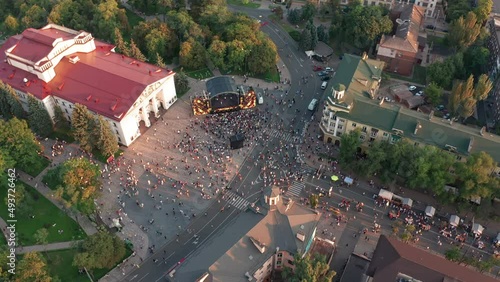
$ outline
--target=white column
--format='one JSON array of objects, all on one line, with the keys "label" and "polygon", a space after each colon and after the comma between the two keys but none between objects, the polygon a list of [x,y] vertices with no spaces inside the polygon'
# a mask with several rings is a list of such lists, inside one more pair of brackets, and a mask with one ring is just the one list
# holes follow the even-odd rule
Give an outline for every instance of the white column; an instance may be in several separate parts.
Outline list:
[{"label": "white column", "polygon": [[337,132],[339,123],[339,119],[337,116],[335,124],[334,131],[333,135],[336,137],[337,136]]},{"label": "white column", "polygon": [[159,113],[158,108],[158,103],[156,97],[153,97],[152,100],[153,112],[154,110],[155,117],[158,117]]},{"label": "white column", "polygon": [[146,128],[147,127],[150,127],[151,125],[149,118],[149,113],[147,109],[145,108],[147,107],[143,107],[141,108],[142,114],[142,119],[145,123]]}]

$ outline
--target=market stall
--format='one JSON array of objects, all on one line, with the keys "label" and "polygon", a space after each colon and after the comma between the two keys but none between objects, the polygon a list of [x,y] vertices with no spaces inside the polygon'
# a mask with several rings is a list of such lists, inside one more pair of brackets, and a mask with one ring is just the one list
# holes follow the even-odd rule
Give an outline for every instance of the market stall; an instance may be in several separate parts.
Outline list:
[{"label": "market stall", "polygon": [[403,198],[402,203],[403,206],[407,208],[411,208],[413,203],[412,199],[408,198]]},{"label": "market stall", "polygon": [[454,215],[450,216],[449,224],[454,227],[457,227],[460,223],[460,219],[457,215]]},{"label": "market stall", "polygon": [[425,215],[428,217],[433,217],[436,211],[436,209],[435,208],[431,206],[427,206],[425,209]]},{"label": "market stall", "polygon": [[484,227],[481,225],[477,223],[474,223],[472,226],[472,231],[476,237],[477,237],[481,236],[484,230]]},{"label": "market stall", "polygon": [[345,177],[344,180],[345,183],[349,185],[352,185],[353,183],[353,179],[349,177]]},{"label": "market stall", "polygon": [[393,197],[393,193],[384,189],[380,189],[378,196],[381,198],[385,199],[389,201],[391,201]]}]

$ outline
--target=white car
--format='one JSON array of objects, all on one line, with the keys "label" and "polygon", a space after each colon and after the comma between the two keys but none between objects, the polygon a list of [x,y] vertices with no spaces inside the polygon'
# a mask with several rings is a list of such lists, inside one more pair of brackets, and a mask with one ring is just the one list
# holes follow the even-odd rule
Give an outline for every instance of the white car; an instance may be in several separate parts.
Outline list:
[{"label": "white car", "polygon": [[308,110],[313,111],[315,108],[318,101],[317,99],[312,99],[309,105],[308,106]]},{"label": "white car", "polygon": [[257,102],[259,105],[264,103],[262,93],[258,92],[257,95]]},{"label": "white car", "polygon": [[327,72],[332,72],[333,70],[334,69],[330,67],[326,67],[325,70]]},{"label": "white car", "polygon": [[410,85],[408,89],[411,91],[412,91],[416,90],[416,86],[411,85],[411,87]]},{"label": "white car", "polygon": [[423,91],[419,91],[419,92],[414,95],[418,96],[423,96]]}]

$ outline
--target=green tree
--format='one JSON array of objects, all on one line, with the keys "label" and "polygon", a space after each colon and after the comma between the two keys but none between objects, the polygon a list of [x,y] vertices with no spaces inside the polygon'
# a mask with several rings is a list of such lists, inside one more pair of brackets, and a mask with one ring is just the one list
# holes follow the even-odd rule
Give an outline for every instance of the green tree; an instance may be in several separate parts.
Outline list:
[{"label": "green tree", "polygon": [[96,147],[102,155],[106,157],[113,156],[118,150],[118,142],[117,137],[113,133],[111,129],[110,125],[102,116],[98,116],[96,123],[96,128],[95,132],[96,134],[95,138],[96,142]]},{"label": "green tree", "polygon": [[461,96],[463,91],[464,83],[460,81],[456,81],[454,84],[448,100],[448,109],[452,115],[457,115],[460,107],[461,101]]},{"label": "green tree", "polygon": [[278,59],[278,55],[276,46],[273,41],[266,37],[262,39],[261,44],[255,45],[252,48],[247,60],[248,60],[248,68],[251,73],[256,74],[261,74],[270,71],[275,68]]},{"label": "green tree", "polygon": [[496,193],[499,188],[494,186],[498,183],[492,174],[497,165],[491,156],[486,153],[481,151],[481,152],[472,154],[468,157],[465,163],[459,162],[456,165],[455,173],[457,176],[458,187],[460,195],[464,198],[468,198],[471,196],[478,196],[484,198],[489,198],[492,194]]},{"label": "green tree", "polygon": [[37,244],[45,245],[48,244],[48,237],[49,233],[47,229],[45,228],[41,228],[37,230],[33,236]]},{"label": "green tree", "polygon": [[478,2],[477,6],[474,10],[475,15],[476,13],[477,21],[481,24],[485,22],[488,18],[489,17],[493,7],[493,1],[491,0],[478,0]]},{"label": "green tree", "polygon": [[212,41],[212,42],[209,47],[208,52],[210,59],[214,65],[218,68],[224,69],[225,67],[225,59],[227,51],[227,47],[225,42],[220,40],[217,38]]},{"label": "green tree", "polygon": [[39,6],[35,4],[30,6],[31,7],[27,8],[28,7],[25,3],[21,5],[21,10],[26,11],[23,13],[21,13],[21,21],[23,28],[23,29],[30,28],[39,28],[43,26],[47,23],[47,18],[48,14],[46,10]]},{"label": "green tree", "polygon": [[313,39],[311,33],[309,29],[306,28],[302,31],[299,44],[301,50],[305,51],[312,50],[312,41]]},{"label": "green tree", "polygon": [[282,278],[284,281],[295,282],[309,281],[326,282],[331,282],[336,275],[336,271],[331,271],[329,266],[324,255],[316,254],[312,257],[311,255],[306,255],[303,259],[300,254],[296,254],[294,258],[293,264],[295,269],[289,267],[285,267],[282,273]]},{"label": "green tree", "polygon": [[29,107],[28,122],[33,132],[40,136],[45,137],[49,135],[53,130],[53,125],[52,120],[49,114],[44,106],[32,95],[28,93],[28,105]]},{"label": "green tree", "polygon": [[82,212],[88,215],[92,214],[95,209],[94,201],[99,194],[99,190],[101,186],[101,175],[98,165],[91,163],[88,159],[82,158],[73,158],[64,162],[59,169],[59,174],[57,182],[62,184],[56,189],[60,189],[56,198],[62,201],[67,208],[74,206]]},{"label": "green tree", "polygon": [[5,19],[4,22],[4,26],[6,30],[10,33],[16,33],[19,29],[19,23],[17,19],[13,16],[9,14]]},{"label": "green tree", "polygon": [[189,40],[182,43],[180,48],[179,57],[179,61],[181,66],[191,70],[196,70],[201,69],[206,66],[206,51],[202,45],[197,41],[193,39],[195,38],[190,38]]},{"label": "green tree", "polygon": [[10,119],[14,116],[20,119],[24,119],[26,117],[26,113],[14,89],[10,85],[0,82],[0,96],[1,94],[0,102],[5,103],[5,105],[0,106],[1,111],[5,118]]},{"label": "green tree", "polygon": [[427,69],[427,83],[434,82],[436,85],[445,89],[452,89],[454,79],[466,79],[465,72],[464,62],[462,53],[458,53],[447,58],[442,62],[435,62],[430,65]]},{"label": "green tree", "polygon": [[375,39],[382,34],[390,33],[392,30],[392,22],[380,6],[366,6],[356,5],[345,14],[342,18],[342,22],[340,26],[341,34],[341,38],[344,38],[347,42],[353,44],[356,48],[365,49],[372,45]]},{"label": "green tree", "polygon": [[73,262],[73,264],[81,269],[85,268],[91,270],[102,268],[112,268],[125,257],[125,245],[123,241],[115,235],[109,233],[104,231],[101,231],[86,238],[79,247],[80,252],[75,255]]},{"label": "green tree", "polygon": [[310,21],[313,19],[316,12],[316,6],[313,4],[309,2],[306,3],[306,4],[301,7],[301,20],[304,21]]},{"label": "green tree", "polygon": [[166,68],[166,65],[162,57],[159,53],[156,53],[155,63],[158,67],[162,68]]},{"label": "green tree", "polygon": [[23,170],[38,163],[39,155],[41,152],[41,147],[33,133],[28,127],[26,120],[20,120],[16,118],[13,118],[7,121],[0,119],[0,147],[4,152],[8,152],[10,157],[16,162],[16,167],[17,167]]},{"label": "green tree", "polygon": [[227,43],[227,47],[226,66],[230,69],[238,71],[243,71],[247,54],[248,52],[246,44],[242,41],[238,40],[234,40],[232,41]]},{"label": "green tree", "polygon": [[447,5],[446,14],[447,15],[446,20],[449,22],[455,21],[461,17],[465,17],[470,10],[470,2],[466,0],[456,0],[458,1],[453,1],[451,2]]},{"label": "green tree", "polygon": [[327,28],[322,24],[317,27],[317,32],[318,40],[324,42],[328,44],[329,40],[329,34]]},{"label": "green tree", "polygon": [[189,82],[187,77],[184,73],[180,72],[175,74],[174,79],[175,88],[177,92],[177,95],[180,96],[186,93],[189,89]]},{"label": "green tree", "polygon": [[463,256],[460,248],[458,247],[454,247],[446,251],[445,252],[445,258],[451,261],[456,262],[460,262],[462,257]]},{"label": "green tree", "polygon": [[436,84],[437,83],[432,82],[426,87],[425,92],[426,98],[428,102],[435,106],[439,105],[442,101],[443,89]]},{"label": "green tree", "polygon": [[274,13],[279,19],[283,19],[283,13],[284,13],[283,9],[279,6],[275,8]]},{"label": "green tree", "polygon": [[312,21],[309,21],[307,25],[306,24],[306,29],[308,29],[310,30],[311,38],[311,49],[313,49],[314,50],[317,45],[318,41],[318,37],[316,25],[315,27]]},{"label": "green tree", "polygon": [[20,261],[18,267],[15,280],[17,282],[50,282],[53,280],[49,275],[46,262],[43,257],[43,256],[38,253],[34,252],[27,252]]},{"label": "green tree", "polygon": [[382,170],[382,166],[387,156],[386,151],[390,145],[386,142],[373,142],[371,146],[367,149],[366,154],[366,159],[357,163],[358,168],[360,173],[365,176],[370,176]]},{"label": "green tree", "polygon": [[310,202],[311,208],[316,209],[319,203],[319,196],[316,194],[312,194],[309,196],[309,200]]},{"label": "green tree", "polygon": [[117,51],[117,52],[125,55],[126,56],[130,56],[130,50],[127,44],[124,40],[121,32],[119,28],[117,27],[115,27],[114,34],[114,41],[116,45]]},{"label": "green tree", "polygon": [[462,89],[461,87],[462,91],[460,94],[460,105],[458,109],[458,113],[461,117],[465,119],[469,117],[474,113],[477,100],[474,97],[474,79],[472,75],[470,75],[466,82],[460,82],[463,84]]},{"label": "green tree", "polygon": [[289,10],[287,18],[290,23],[294,25],[300,23],[301,19],[301,12],[298,8],[294,8],[294,9]]},{"label": "green tree", "polygon": [[476,101],[485,100],[488,96],[490,92],[493,88],[493,85],[489,78],[487,74],[483,74],[481,75],[480,75],[478,80],[474,89],[474,97]]},{"label": "green tree", "polygon": [[54,118],[55,127],[59,129],[69,129],[69,124],[64,113],[60,107],[59,105],[55,105],[54,110],[54,114],[55,120]]},{"label": "green tree", "polygon": [[351,167],[354,163],[356,159],[356,153],[361,144],[360,138],[361,134],[360,130],[357,129],[341,136],[340,144],[340,148],[339,161],[342,166],[347,167]]},{"label": "green tree", "polygon": [[146,58],[139,48],[138,48],[133,39],[131,39],[130,48],[130,57],[131,57],[140,61],[146,61]]},{"label": "green tree", "polygon": [[94,117],[88,110],[86,106],[79,104],[75,104],[72,114],[71,123],[72,128],[73,136],[83,150],[90,152],[93,148],[95,143],[92,137],[92,132],[95,126],[94,121]]},{"label": "green tree", "polygon": [[490,53],[488,49],[482,46],[475,46],[475,45],[468,48],[463,55],[464,65],[467,70],[476,77],[478,77],[482,74],[487,72],[487,69]]},{"label": "green tree", "polygon": [[452,46],[458,50],[465,50],[475,42],[479,35],[481,31],[481,23],[479,23],[476,16],[473,12],[469,12],[466,17],[461,17],[451,23],[447,38],[450,46]]}]

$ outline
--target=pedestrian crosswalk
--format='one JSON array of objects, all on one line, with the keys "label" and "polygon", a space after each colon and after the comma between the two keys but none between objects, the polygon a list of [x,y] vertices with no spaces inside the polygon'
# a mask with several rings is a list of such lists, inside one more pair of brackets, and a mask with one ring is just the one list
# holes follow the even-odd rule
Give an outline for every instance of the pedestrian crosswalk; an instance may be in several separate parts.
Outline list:
[{"label": "pedestrian crosswalk", "polygon": [[224,196],[226,200],[227,203],[233,207],[242,210],[246,210],[250,202],[233,192],[228,190]]},{"label": "pedestrian crosswalk", "polygon": [[275,129],[269,129],[265,131],[271,136],[282,140],[288,143],[298,143],[300,138],[291,134],[290,133]]},{"label": "pedestrian crosswalk", "polygon": [[301,182],[293,182],[291,186],[289,187],[287,193],[286,191],[285,195],[290,197],[291,196],[300,197],[300,195],[301,191],[305,188],[305,184]]}]

